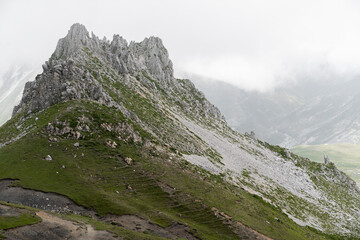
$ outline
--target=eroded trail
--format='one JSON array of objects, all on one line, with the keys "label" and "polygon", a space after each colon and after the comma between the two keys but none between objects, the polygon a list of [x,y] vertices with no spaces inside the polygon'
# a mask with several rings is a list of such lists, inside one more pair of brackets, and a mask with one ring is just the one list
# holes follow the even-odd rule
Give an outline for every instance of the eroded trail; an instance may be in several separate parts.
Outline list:
[{"label": "eroded trail", "polygon": [[51,239],[56,240],[68,239],[89,240],[93,240],[120,239],[114,237],[111,233],[104,231],[99,231],[95,230],[92,226],[87,224],[77,223],[70,221],[62,219],[54,215],[41,211],[35,213],[42,219],[41,223],[26,226],[8,230],[4,233],[7,239],[26,240]]}]

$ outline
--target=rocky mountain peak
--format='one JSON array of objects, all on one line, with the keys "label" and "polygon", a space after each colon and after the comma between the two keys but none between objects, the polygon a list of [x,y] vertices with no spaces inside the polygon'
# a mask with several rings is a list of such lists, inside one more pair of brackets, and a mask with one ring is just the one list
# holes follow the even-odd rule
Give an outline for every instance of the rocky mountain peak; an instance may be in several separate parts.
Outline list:
[{"label": "rocky mountain peak", "polygon": [[200,114],[206,118],[213,117],[217,119],[223,119],[219,110],[210,103],[206,99],[194,86],[190,81],[179,80],[174,77],[173,68],[168,52],[160,38],[152,36],[140,42],[127,42],[122,36],[114,35],[110,43],[106,38],[101,40],[93,33],[89,37],[89,33],[83,25],[77,23],[72,25],[66,36],[59,40],[55,51],[50,59],[43,66],[44,72],[33,82],[26,84],[22,100],[19,105],[14,108],[13,115],[23,111],[29,112],[42,110],[54,104],[67,100],[83,98],[102,102],[111,106],[120,104],[113,98],[117,93],[110,93],[114,88],[114,84],[126,84],[132,87],[146,88],[153,93],[152,97],[169,101],[189,113]]},{"label": "rocky mountain peak", "polygon": [[139,44],[145,49],[151,51],[151,53],[158,54],[163,54],[168,55],[168,53],[166,49],[163,44],[162,40],[158,37],[152,36],[148,38],[146,38]]},{"label": "rocky mountain peak", "polygon": [[159,83],[165,86],[171,84],[171,80],[174,78],[173,73],[173,65],[170,59],[169,60],[169,55],[167,50],[164,46],[161,39],[157,37],[151,36],[153,37],[145,38],[142,42],[138,43],[134,42],[131,42],[129,47],[134,54],[134,56],[137,60],[140,65],[140,68],[146,68],[149,72],[153,76],[161,82]]},{"label": "rocky mountain peak", "polygon": [[84,25],[83,25],[79,23],[74,23],[70,28],[66,37],[64,38],[77,39],[87,37],[89,37],[89,33]]},{"label": "rocky mountain peak", "polygon": [[63,58],[68,56],[79,49],[84,46],[88,46],[90,42],[89,32],[87,30],[84,25],[78,23],[74,23],[76,24],[73,24],[65,37],[59,40],[56,49],[53,55],[57,58]]},{"label": "rocky mountain peak", "polygon": [[113,36],[113,40],[111,41],[110,46],[113,47],[128,48],[128,44],[126,40],[121,36],[117,34],[114,34]]}]

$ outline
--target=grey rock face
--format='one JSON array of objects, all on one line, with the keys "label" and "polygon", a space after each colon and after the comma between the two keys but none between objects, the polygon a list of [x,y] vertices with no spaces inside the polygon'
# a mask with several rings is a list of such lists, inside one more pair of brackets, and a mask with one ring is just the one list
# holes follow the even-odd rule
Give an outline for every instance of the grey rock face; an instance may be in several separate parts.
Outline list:
[{"label": "grey rock face", "polygon": [[31,112],[35,110],[41,110],[59,102],[74,99],[86,98],[105,102],[110,104],[112,100],[103,90],[102,87],[96,79],[86,73],[83,69],[73,66],[72,61],[70,60],[51,60],[46,66],[44,72],[36,77],[35,81],[26,83],[22,99],[19,105],[16,106],[13,111],[13,115],[21,111],[26,110],[27,112]]},{"label": "grey rock face", "polygon": [[[105,88],[113,88],[110,78],[114,81],[121,81],[121,84],[129,85],[133,87],[140,85],[145,87],[153,93],[156,99],[165,98],[173,103],[179,103],[186,112],[208,118],[214,118],[224,121],[223,117],[218,109],[205,99],[202,93],[198,91],[190,81],[175,79],[173,71],[173,65],[161,39],[153,36],[145,39],[141,43],[132,42],[128,44],[126,40],[115,34],[111,42],[105,39],[101,40],[92,33],[91,37],[84,26],[80,24],[74,24],[70,29],[66,37],[60,39],[53,55],[43,66],[43,73],[37,76],[34,82],[28,82],[25,87],[22,100],[13,110],[13,116],[20,112],[29,112],[38,111],[60,102],[75,99],[88,99],[119,108],[124,115],[138,122],[137,116],[125,109],[122,103],[114,100]],[[94,61],[101,66],[100,70],[95,70],[89,62]]]},{"label": "grey rock face", "polygon": [[75,52],[79,49],[84,46],[88,46],[90,43],[90,39],[89,34],[85,27],[85,26],[82,25],[78,23],[77,23],[73,25],[72,26],[68,32],[67,36],[64,38],[60,39],[55,50],[54,55],[57,58],[65,58]]}]

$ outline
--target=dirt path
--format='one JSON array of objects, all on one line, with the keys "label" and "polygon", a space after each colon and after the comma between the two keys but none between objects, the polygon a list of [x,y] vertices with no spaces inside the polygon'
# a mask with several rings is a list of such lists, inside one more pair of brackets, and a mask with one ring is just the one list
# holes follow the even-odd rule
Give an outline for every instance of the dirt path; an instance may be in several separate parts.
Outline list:
[{"label": "dirt path", "polygon": [[98,231],[94,229],[91,225],[78,223],[62,219],[54,215],[42,211],[36,213],[42,220],[42,222],[37,224],[17,228],[8,230],[5,233],[7,239],[26,240],[50,239],[55,240],[69,239],[84,240],[103,240],[120,239],[114,237],[111,233],[104,231]]},{"label": "dirt path", "polygon": [[20,213],[14,209],[8,206],[2,205],[0,205],[0,216],[3,217],[16,217],[20,215]]}]

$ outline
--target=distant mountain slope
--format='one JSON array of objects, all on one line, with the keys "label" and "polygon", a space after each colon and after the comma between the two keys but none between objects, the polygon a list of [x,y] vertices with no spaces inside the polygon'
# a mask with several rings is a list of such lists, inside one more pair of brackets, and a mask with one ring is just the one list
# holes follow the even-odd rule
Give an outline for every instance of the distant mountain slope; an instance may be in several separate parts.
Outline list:
[{"label": "distant mountain slope", "polygon": [[230,126],[240,132],[246,132],[255,131],[257,136],[261,139],[276,144],[278,144],[282,142],[286,136],[286,132],[279,128],[279,119],[285,118],[289,112],[303,104],[302,99],[285,91],[281,91],[273,93],[248,92],[227,83],[213,80],[204,79],[194,75],[193,80],[195,84],[200,90],[204,92],[207,97],[219,107],[226,118]]},{"label": "distant mountain slope", "polygon": [[315,82],[306,80],[295,83],[276,89],[271,93],[248,92],[219,81],[210,81],[195,76],[193,80],[198,88],[203,91],[210,100],[220,107],[232,127],[241,132],[248,131],[255,131],[259,137],[274,144],[278,144],[289,147],[297,145],[306,144],[339,143],[343,142],[354,143],[360,143],[360,123],[359,119],[360,109],[360,84],[357,78],[345,82],[341,80],[326,80]]},{"label": "distant mountain slope", "polygon": [[25,66],[19,67],[14,67],[10,69],[1,77],[0,96],[0,126],[6,121],[10,119],[14,106],[20,102],[21,98],[23,89],[26,82],[34,80],[35,76],[41,71]]},{"label": "distant mountain slope", "polygon": [[[12,179],[17,187],[55,193],[68,197],[70,202],[81,205],[90,212],[85,221],[104,227],[113,224],[121,234],[128,233],[143,239],[179,238],[202,239],[327,239],[334,237],[360,237],[360,190],[352,180],[332,164],[315,163],[290,153],[286,149],[257,140],[254,136],[243,135],[231,129],[218,109],[213,105],[198,91],[190,80],[176,79],[173,74],[173,67],[161,39],[154,37],[147,38],[140,42],[127,42],[116,34],[111,42],[89,34],[82,24],[74,24],[64,38],[60,39],[53,55],[43,66],[43,72],[32,82],[26,84],[21,102],[14,109],[12,119],[0,128],[0,179]],[[26,200],[23,204],[46,210],[52,205]],[[132,227],[124,223],[124,215],[139,223],[139,227]],[[65,206],[53,210],[63,214],[73,211]],[[65,217],[76,218],[82,217],[76,214]],[[14,199],[10,196],[2,201]]]}]

